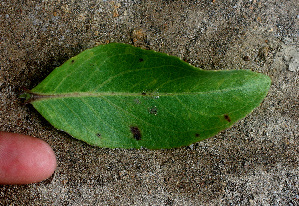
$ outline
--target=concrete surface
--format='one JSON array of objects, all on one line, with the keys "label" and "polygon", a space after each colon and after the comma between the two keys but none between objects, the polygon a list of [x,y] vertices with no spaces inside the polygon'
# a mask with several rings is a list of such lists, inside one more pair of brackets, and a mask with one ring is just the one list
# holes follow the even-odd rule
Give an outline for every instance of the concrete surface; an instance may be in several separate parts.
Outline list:
[{"label": "concrete surface", "polygon": [[[298,47],[298,1],[262,0],[238,0],[180,1],[168,0],[160,1],[130,0],[119,1],[97,0],[80,1],[72,0],[47,0],[33,1],[1,0],[0,8],[0,130],[25,134],[41,138],[50,144],[56,153],[59,167],[51,178],[40,183],[20,186],[0,186],[0,205],[299,205],[298,173],[298,74],[299,70]],[[31,89],[41,81],[55,68],[71,57],[88,48],[108,42],[122,42],[178,56],[193,65],[206,69],[250,69],[269,75],[273,81],[269,94],[259,108],[229,129],[210,139],[180,149],[151,151],[146,149],[140,150],[108,149],[96,148],[74,139],[62,132],[55,129],[48,123],[29,105],[24,105],[18,97],[23,88]]]}]

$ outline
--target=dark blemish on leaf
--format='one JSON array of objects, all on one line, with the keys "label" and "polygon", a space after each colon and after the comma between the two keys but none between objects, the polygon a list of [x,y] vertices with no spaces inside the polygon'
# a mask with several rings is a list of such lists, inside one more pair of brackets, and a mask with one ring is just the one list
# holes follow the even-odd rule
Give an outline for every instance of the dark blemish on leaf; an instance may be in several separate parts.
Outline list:
[{"label": "dark blemish on leaf", "polygon": [[136,104],[140,104],[141,103],[139,99],[136,98],[134,101]]},{"label": "dark blemish on leaf", "polygon": [[197,133],[196,132],[195,137],[198,137],[201,136]]},{"label": "dark blemish on leaf", "polygon": [[75,61],[76,60],[71,60],[71,63],[74,63]]},{"label": "dark blemish on leaf", "polygon": [[144,61],[142,57],[141,59],[140,57],[139,62],[143,62]]},{"label": "dark blemish on leaf", "polygon": [[224,117],[228,122],[232,122],[231,121],[230,117],[226,114],[225,113]]},{"label": "dark blemish on leaf", "polygon": [[142,95],[145,96],[146,94],[146,92],[142,92]]},{"label": "dark blemish on leaf", "polygon": [[141,133],[138,127],[134,126],[131,126],[130,128],[132,135],[133,133],[133,138],[137,140],[137,141],[141,140]]},{"label": "dark blemish on leaf", "polygon": [[99,133],[95,134],[100,138],[101,138],[101,134]]},{"label": "dark blemish on leaf", "polygon": [[156,106],[149,108],[149,110],[148,110],[150,114],[157,115],[158,111]]}]

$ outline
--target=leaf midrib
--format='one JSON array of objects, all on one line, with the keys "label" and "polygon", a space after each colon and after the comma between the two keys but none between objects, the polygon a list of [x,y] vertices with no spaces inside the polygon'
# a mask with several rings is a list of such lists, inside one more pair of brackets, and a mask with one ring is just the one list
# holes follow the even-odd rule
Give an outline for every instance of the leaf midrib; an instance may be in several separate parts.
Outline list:
[{"label": "leaf midrib", "polygon": [[[168,93],[162,92],[163,93],[157,92],[144,93],[140,92],[136,93],[124,92],[80,92],[62,93],[56,94],[36,93],[31,93],[31,102],[36,101],[46,100],[49,99],[66,98],[79,97],[77,98],[84,97],[91,97],[112,96],[129,96],[142,97],[140,96],[149,97],[153,97],[174,96],[184,96],[191,95],[210,94],[221,93],[230,91],[241,90],[245,88],[246,86],[242,85],[244,86],[239,87],[222,89],[216,90],[207,91],[199,92],[173,92]],[[248,90],[248,86],[247,84],[247,88]]]}]

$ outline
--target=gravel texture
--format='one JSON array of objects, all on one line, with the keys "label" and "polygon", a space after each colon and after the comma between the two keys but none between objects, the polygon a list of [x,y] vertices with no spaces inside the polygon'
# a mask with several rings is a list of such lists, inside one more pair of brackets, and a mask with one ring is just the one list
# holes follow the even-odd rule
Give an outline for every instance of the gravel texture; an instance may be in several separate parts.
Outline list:
[{"label": "gravel texture", "polygon": [[[166,0],[162,1],[129,0],[119,1],[97,0],[80,1],[72,0],[49,0],[33,1],[1,0],[0,8],[0,130],[25,134],[41,138],[50,144],[57,156],[58,168],[52,177],[40,183],[18,186],[0,186],[0,205],[295,205],[299,205],[298,133],[298,86],[299,58],[298,31],[299,9],[297,0],[282,1],[276,0],[238,0],[180,1]],[[145,150],[105,149],[93,147],[74,139],[65,133],[55,129],[35,111],[32,106],[24,104],[18,97],[23,88],[31,89],[44,79],[52,70],[71,57],[88,48],[108,42],[121,42],[177,56],[195,66],[205,69],[249,69],[269,75],[273,81],[268,95],[259,108],[229,129],[214,137],[187,147],[169,150]]]}]

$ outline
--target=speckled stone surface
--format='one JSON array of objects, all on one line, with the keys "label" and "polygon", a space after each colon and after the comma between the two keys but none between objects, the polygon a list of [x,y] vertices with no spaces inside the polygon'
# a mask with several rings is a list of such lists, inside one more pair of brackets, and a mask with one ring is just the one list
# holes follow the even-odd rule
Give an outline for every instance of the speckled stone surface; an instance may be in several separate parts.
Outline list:
[{"label": "speckled stone surface", "polygon": [[[298,162],[298,79],[299,65],[298,30],[299,12],[297,0],[283,1],[273,0],[229,1],[221,0],[199,1],[146,1],[140,0],[115,1],[101,0],[75,1],[51,0],[31,1],[1,0],[0,8],[0,130],[25,134],[41,138],[50,144],[57,156],[58,168],[52,177],[40,183],[20,186],[0,186],[0,205],[299,205],[298,179],[299,175]],[[105,149],[93,147],[74,139],[63,132],[56,130],[29,105],[24,105],[18,97],[23,88],[31,89],[41,81],[55,68],[71,57],[88,48],[108,42],[123,42],[177,56],[195,66],[205,69],[249,69],[269,75],[273,81],[268,95],[259,108],[255,109],[250,115],[219,135],[187,147],[170,150],[145,150]]]}]

